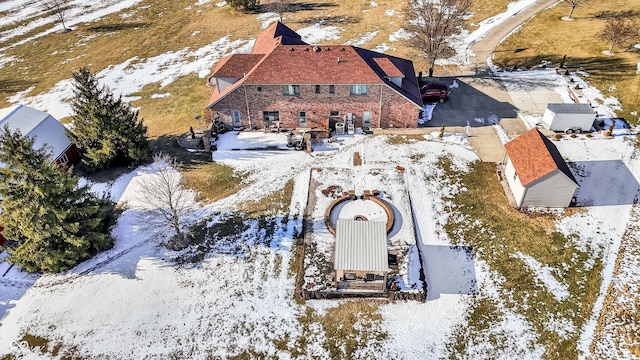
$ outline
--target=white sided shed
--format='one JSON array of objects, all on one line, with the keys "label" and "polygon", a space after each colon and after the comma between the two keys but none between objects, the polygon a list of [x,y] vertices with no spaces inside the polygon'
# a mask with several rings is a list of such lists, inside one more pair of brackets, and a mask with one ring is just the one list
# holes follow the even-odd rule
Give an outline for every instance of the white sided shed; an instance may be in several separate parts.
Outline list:
[{"label": "white sided shed", "polygon": [[[66,155],[70,148],[75,148],[67,136],[65,128],[59,121],[49,114],[21,104],[16,106],[0,109],[0,127],[7,125],[12,132],[19,130],[21,134],[30,137],[35,138],[34,148],[48,147],[52,151],[54,163],[60,162],[60,158]],[[68,161],[61,161],[65,163]]]},{"label": "white sided shed", "polygon": [[388,259],[386,221],[361,221],[349,219],[339,219],[336,224],[336,238],[334,258],[334,268],[336,272],[336,278],[339,289],[355,289],[384,290],[386,286],[386,276],[389,270]]},{"label": "white sided shed", "polygon": [[550,130],[570,133],[573,132],[585,132],[590,131],[597,115],[593,108],[588,104],[562,103],[549,103],[541,120],[543,126]]},{"label": "white sided shed", "polygon": [[539,207],[558,208],[569,207],[578,185],[568,166],[553,143],[534,128],[513,140],[505,145],[506,152],[508,157],[505,169],[505,176],[518,208],[529,207]]}]

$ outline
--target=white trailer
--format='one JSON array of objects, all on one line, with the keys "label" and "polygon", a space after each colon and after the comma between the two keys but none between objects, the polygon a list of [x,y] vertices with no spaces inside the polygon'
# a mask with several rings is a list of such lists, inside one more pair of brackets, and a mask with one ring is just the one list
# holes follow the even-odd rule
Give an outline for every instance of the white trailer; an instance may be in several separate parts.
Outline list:
[{"label": "white trailer", "polygon": [[587,132],[591,130],[597,114],[589,104],[555,103],[548,104],[542,119],[542,125],[549,130],[570,133]]}]

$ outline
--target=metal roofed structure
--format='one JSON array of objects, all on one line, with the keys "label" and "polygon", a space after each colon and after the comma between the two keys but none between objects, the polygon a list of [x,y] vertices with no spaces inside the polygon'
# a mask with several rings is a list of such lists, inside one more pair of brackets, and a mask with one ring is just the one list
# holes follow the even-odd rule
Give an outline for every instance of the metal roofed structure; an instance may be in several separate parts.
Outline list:
[{"label": "metal roofed structure", "polygon": [[51,151],[54,163],[64,166],[71,164],[76,164],[80,158],[76,147],[67,136],[65,128],[59,121],[49,114],[31,107],[20,104],[8,108],[0,109],[0,128],[7,125],[12,132],[19,131],[23,135],[35,138],[34,148],[48,147]]},{"label": "metal roofed structure", "polygon": [[386,284],[386,276],[389,270],[388,259],[386,222],[382,221],[362,221],[347,219],[337,220],[334,260],[334,269],[336,273],[336,281],[338,290],[385,290]]}]

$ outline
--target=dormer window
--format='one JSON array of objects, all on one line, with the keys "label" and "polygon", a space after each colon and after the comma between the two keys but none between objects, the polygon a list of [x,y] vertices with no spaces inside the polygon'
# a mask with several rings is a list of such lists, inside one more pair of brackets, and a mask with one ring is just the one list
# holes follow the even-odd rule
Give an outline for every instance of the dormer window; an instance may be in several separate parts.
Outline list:
[{"label": "dormer window", "polygon": [[298,85],[283,85],[283,95],[288,96],[299,96],[300,94],[300,86]]}]

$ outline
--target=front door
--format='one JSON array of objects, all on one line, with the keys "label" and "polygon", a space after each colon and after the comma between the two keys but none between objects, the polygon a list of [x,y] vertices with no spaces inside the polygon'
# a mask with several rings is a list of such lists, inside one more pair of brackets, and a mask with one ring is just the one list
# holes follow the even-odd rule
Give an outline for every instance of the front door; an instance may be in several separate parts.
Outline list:
[{"label": "front door", "polygon": [[364,111],[363,114],[363,122],[362,127],[365,128],[370,128],[371,126],[372,111]]}]

